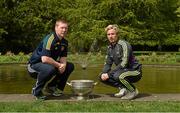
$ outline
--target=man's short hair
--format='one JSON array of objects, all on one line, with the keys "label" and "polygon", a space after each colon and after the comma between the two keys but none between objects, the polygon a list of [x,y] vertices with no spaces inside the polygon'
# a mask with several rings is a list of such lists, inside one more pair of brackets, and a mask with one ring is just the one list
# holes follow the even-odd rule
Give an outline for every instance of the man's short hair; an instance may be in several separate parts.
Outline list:
[{"label": "man's short hair", "polygon": [[65,19],[59,18],[56,20],[56,23],[60,22],[68,24],[68,23]]},{"label": "man's short hair", "polygon": [[55,21],[57,22],[68,23],[65,19],[59,18]]}]

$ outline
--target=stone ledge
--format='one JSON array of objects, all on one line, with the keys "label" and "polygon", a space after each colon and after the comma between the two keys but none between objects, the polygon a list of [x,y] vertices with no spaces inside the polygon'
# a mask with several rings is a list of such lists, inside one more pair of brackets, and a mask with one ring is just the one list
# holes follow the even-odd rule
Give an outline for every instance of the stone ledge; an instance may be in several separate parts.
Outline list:
[{"label": "stone ledge", "polygon": [[[130,100],[133,101],[180,101],[180,94],[139,94],[134,100]],[[31,94],[0,94],[0,102],[19,102],[17,101],[22,102],[31,101],[35,101],[34,95],[33,97]],[[89,96],[88,99],[84,99],[87,101],[129,101],[127,100],[121,100],[120,98],[112,97],[112,94],[93,94]],[[70,94],[64,94],[63,96],[59,97],[55,97],[49,96],[47,101],[80,101],[76,99],[75,96],[74,96]]]}]

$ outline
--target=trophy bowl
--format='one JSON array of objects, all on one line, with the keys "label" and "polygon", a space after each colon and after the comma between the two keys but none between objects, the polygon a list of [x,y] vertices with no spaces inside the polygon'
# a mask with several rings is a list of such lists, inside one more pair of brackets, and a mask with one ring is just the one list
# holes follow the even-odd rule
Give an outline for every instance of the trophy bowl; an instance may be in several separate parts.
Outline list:
[{"label": "trophy bowl", "polygon": [[89,94],[91,94],[95,85],[98,83],[96,82],[95,82],[92,80],[73,80],[69,82],[66,83],[70,86],[71,86],[73,94],[75,95],[78,100],[82,100],[89,96]]}]

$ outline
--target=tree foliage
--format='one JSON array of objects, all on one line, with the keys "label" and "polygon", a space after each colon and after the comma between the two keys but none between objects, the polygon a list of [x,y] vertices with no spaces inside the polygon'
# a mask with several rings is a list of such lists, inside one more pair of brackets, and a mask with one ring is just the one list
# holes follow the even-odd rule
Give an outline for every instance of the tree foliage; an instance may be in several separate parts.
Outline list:
[{"label": "tree foliage", "polygon": [[179,0],[72,0],[7,0],[0,0],[0,7],[1,10],[0,15],[0,44],[1,52],[5,51],[12,50],[16,52],[22,51],[31,52],[45,35],[53,30],[53,26],[54,22],[58,17],[62,17],[68,20],[70,25],[69,32],[67,39],[69,40],[69,46],[71,51],[89,51],[93,50],[98,51],[102,49],[107,43],[107,39],[105,34],[104,29],[108,24],[115,24],[119,25],[120,29],[120,37],[129,41],[133,45],[146,45],[150,46],[163,45],[180,45],[180,4]]}]

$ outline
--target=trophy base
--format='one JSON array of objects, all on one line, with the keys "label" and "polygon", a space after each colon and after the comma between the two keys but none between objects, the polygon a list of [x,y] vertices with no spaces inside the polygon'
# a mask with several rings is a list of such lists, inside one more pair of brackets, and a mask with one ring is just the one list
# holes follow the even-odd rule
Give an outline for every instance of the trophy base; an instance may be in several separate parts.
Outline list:
[{"label": "trophy base", "polygon": [[85,100],[89,99],[89,96],[75,96],[71,98],[74,98],[72,99],[81,100]]}]

